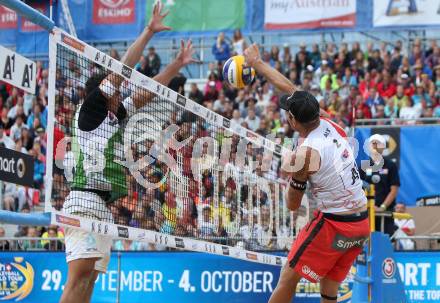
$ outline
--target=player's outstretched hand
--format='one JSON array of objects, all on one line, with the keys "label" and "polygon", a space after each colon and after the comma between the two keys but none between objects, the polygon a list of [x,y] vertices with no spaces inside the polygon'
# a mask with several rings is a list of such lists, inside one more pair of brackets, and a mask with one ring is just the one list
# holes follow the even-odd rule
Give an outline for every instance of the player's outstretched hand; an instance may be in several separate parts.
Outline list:
[{"label": "player's outstretched hand", "polygon": [[249,66],[253,67],[256,62],[261,58],[258,46],[254,43],[245,50],[244,53],[245,61],[247,66]]},{"label": "player's outstretched hand", "polygon": [[162,2],[158,1],[153,7],[153,11],[149,24],[148,23],[148,28],[155,33],[161,32],[162,31],[171,30],[171,27],[165,26],[163,23],[163,19],[169,14],[169,10],[165,12],[162,12],[163,8]]},{"label": "player's outstretched hand", "polygon": [[186,46],[184,41],[182,39],[181,41],[181,47],[176,59],[177,60],[179,61],[182,66],[185,66],[192,63],[199,63],[201,62],[193,57],[193,56],[195,52],[192,45],[192,41],[190,40],[187,41]]}]

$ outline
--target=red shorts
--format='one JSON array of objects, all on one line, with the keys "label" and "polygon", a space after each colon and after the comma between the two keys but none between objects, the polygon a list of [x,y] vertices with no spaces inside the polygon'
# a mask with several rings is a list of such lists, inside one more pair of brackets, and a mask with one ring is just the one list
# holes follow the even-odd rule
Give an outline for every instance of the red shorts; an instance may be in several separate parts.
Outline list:
[{"label": "red shorts", "polygon": [[356,215],[347,215],[325,214],[316,210],[313,218],[300,232],[297,238],[294,242],[288,256],[289,265],[304,278],[312,282],[316,282],[325,277],[338,282],[342,282],[346,277],[353,263],[357,256],[362,250],[362,246],[369,236],[370,230],[369,225],[368,214],[366,211]]}]

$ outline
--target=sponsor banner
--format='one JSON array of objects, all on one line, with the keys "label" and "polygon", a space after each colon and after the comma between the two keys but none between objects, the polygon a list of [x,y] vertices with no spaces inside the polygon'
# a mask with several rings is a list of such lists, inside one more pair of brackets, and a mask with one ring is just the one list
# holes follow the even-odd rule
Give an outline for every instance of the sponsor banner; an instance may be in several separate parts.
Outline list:
[{"label": "sponsor banner", "polygon": [[418,25],[422,26],[435,25],[440,25],[440,0],[425,0],[421,1],[411,0],[391,0],[387,1],[379,0],[373,0],[373,27],[390,26],[410,26]]},{"label": "sponsor banner", "polygon": [[[245,24],[245,0],[227,0],[217,1],[195,0],[187,0],[183,1],[175,0],[162,1],[166,9],[170,9],[170,13],[166,19],[166,24],[172,27],[173,31],[204,31],[243,28]],[[155,1],[148,1],[147,6],[146,23],[150,18]]]},{"label": "sponsor banner", "polygon": [[36,63],[0,45],[0,80],[6,82],[31,94],[35,94],[36,84]]},{"label": "sponsor banner", "polygon": [[265,29],[306,29],[329,28],[353,28],[356,24],[356,0],[337,0],[322,1],[306,0],[302,1],[290,0],[265,0],[265,6],[264,25]]},{"label": "sponsor banner", "polygon": [[17,184],[34,187],[33,186],[34,160],[33,160],[32,156],[23,153],[8,149],[4,147],[0,147],[0,180]]},{"label": "sponsor banner", "polygon": [[92,11],[93,12],[92,21],[95,24],[123,24],[132,23],[136,20],[135,7],[135,0],[93,0],[93,4]]},{"label": "sponsor banner", "polygon": [[17,23],[18,18],[16,12],[4,6],[0,5],[0,29],[16,29],[18,25],[18,21]]},{"label": "sponsor banner", "polygon": [[[178,298],[180,303],[207,302],[213,301],[245,303],[249,302],[266,303],[275,287],[279,277],[280,267],[248,262],[231,258],[206,254],[185,252],[121,252],[120,257],[122,266],[120,275],[118,275],[118,257],[113,253],[107,273],[98,277],[91,302],[98,303],[113,302],[119,278],[121,285],[121,302],[173,302]],[[53,303],[58,302],[67,279],[67,267],[64,253],[34,252],[25,253],[17,252],[4,252],[0,257],[0,277],[1,281],[0,298],[1,302],[16,302],[29,303],[38,302]],[[439,302],[440,268],[436,252],[407,252],[395,254],[395,259],[383,263],[384,279],[400,274],[409,300],[414,303]],[[295,303],[320,303],[320,293],[319,284],[302,280],[297,284]],[[351,303],[353,281],[348,279],[341,284],[338,303]]]},{"label": "sponsor banner", "polygon": [[[118,272],[118,258],[116,254],[112,255],[107,273],[98,277],[91,302],[98,303],[113,302],[118,283],[120,279],[121,302],[175,302],[178,297],[180,303],[207,302],[229,302],[246,303],[250,302],[261,303],[266,303],[274,289],[279,277],[280,267],[265,264],[248,262],[227,257],[206,254],[186,252],[120,252],[120,258],[122,266],[120,276]],[[11,253],[5,252],[0,257],[0,279],[2,279],[2,288],[0,288],[0,300],[4,302],[16,302],[17,297],[23,303],[39,302],[52,303],[58,302],[67,279],[67,267],[64,253],[37,252],[33,253]],[[298,294],[295,302],[302,303],[309,303],[319,302],[319,285],[310,283],[302,279],[297,288]],[[352,283],[344,282],[341,288],[340,297],[350,292]],[[225,255],[230,252],[224,246]],[[350,302],[346,300],[338,302]]]}]

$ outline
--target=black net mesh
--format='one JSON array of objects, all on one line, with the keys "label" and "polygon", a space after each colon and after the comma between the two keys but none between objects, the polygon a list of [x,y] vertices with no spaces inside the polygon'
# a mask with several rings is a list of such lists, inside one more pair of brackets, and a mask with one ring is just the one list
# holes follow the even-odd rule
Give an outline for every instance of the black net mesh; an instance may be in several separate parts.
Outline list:
[{"label": "black net mesh", "polygon": [[190,237],[255,250],[284,249],[291,243],[287,240],[294,234],[294,217],[284,206],[282,185],[277,181],[280,164],[280,157],[263,148],[254,145],[225,128],[210,123],[212,112],[206,111],[196,114],[189,111],[169,100],[152,94],[144,94],[145,106],[135,111],[130,111],[129,97],[142,90],[134,84],[124,80],[118,90],[118,95],[111,100],[103,97],[106,83],[101,81],[111,73],[105,67],[71,51],[62,45],[57,45],[56,95],[54,140],[56,152],[53,173],[52,202],[53,207],[64,212],[95,219],[185,237]]}]

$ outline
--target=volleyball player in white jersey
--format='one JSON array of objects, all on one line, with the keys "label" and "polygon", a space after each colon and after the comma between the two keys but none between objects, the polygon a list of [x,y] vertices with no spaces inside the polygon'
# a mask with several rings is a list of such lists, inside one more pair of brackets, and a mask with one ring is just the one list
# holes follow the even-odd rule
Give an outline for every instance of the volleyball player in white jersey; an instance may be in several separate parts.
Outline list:
[{"label": "volleyball player in white jersey", "polygon": [[304,278],[312,282],[320,282],[321,292],[321,302],[330,303],[337,303],[337,294],[340,283],[345,279],[355,259],[362,249],[363,244],[369,235],[369,228],[367,208],[367,200],[364,193],[352,150],[347,140],[344,130],[329,120],[320,117],[320,109],[317,100],[309,93],[297,90],[295,86],[280,73],[261,60],[257,45],[253,45],[244,52],[246,63],[280,90],[288,94],[280,99],[280,107],[287,111],[288,122],[299,134],[299,142],[293,154],[283,161],[282,169],[289,178],[290,185],[286,193],[286,202],[289,209],[298,210],[308,182],[311,195],[318,208],[313,219],[302,229],[292,246],[287,263],[283,269],[277,286],[270,299],[269,303],[284,303],[291,302],[299,279]]}]

